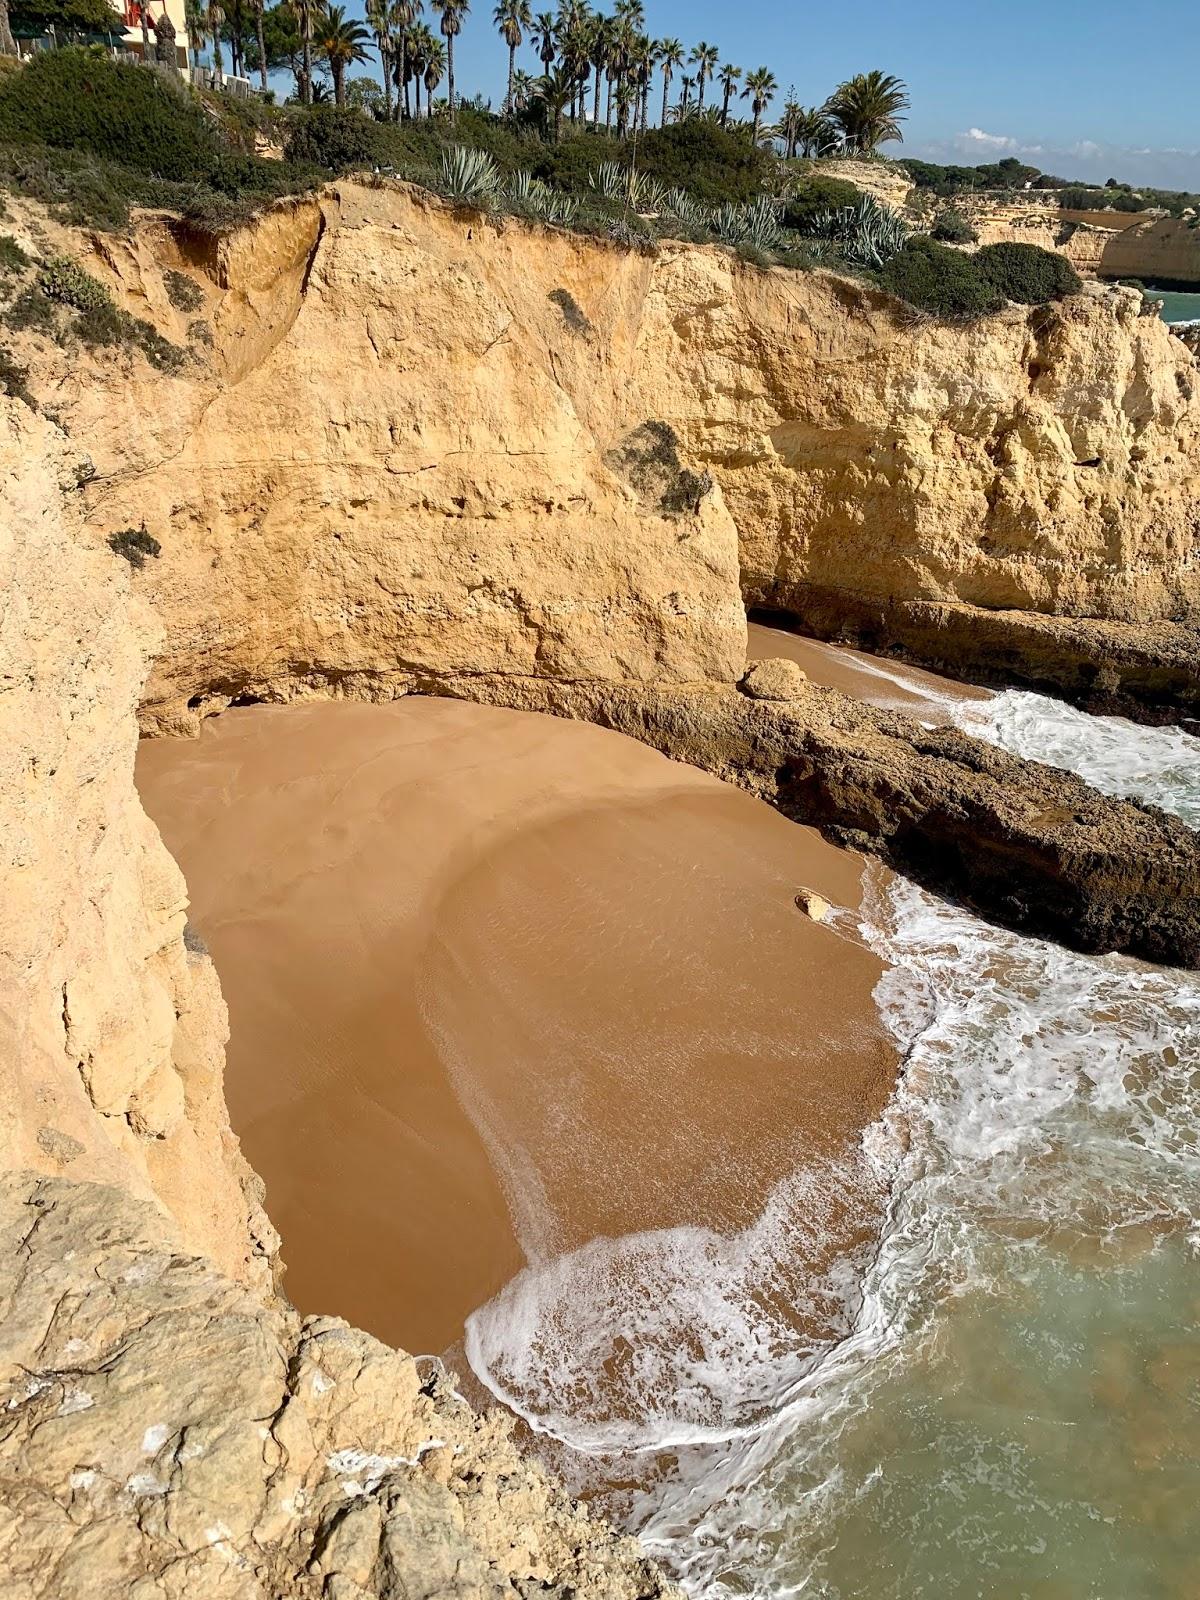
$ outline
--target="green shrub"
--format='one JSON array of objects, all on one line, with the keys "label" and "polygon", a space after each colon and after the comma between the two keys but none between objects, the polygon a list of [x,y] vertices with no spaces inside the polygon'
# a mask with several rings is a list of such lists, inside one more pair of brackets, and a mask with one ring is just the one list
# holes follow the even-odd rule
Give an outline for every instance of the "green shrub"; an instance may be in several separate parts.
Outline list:
[{"label": "green shrub", "polygon": [[1068,259],[1056,253],[1028,243],[1003,243],[984,247],[975,254],[974,263],[979,271],[1006,299],[1028,305],[1042,304],[1080,291],[1081,281]]},{"label": "green shrub", "polygon": [[0,84],[0,139],[87,151],[168,179],[193,180],[208,170],[220,148],[211,124],[182,88],[170,84],[164,75],[81,49],[68,48],[37,54],[19,75]]},{"label": "green shrub", "polygon": [[818,175],[804,180],[786,199],[782,219],[784,226],[802,234],[809,234],[815,220],[826,213],[853,208],[863,199],[863,191],[849,181]]},{"label": "green shrub", "polygon": [[27,331],[41,334],[56,339],[59,333],[59,318],[54,305],[36,286],[32,285],[20,294],[4,315],[4,323],[14,331]]},{"label": "green shrub", "polygon": [[0,239],[0,273],[9,274],[19,273],[30,265],[30,258],[13,237],[4,234]]},{"label": "green shrub", "polygon": [[978,234],[968,219],[957,210],[949,209],[942,212],[937,216],[931,229],[931,237],[936,241],[953,244],[965,244],[978,242]]},{"label": "green shrub", "polygon": [[293,120],[284,145],[285,161],[318,166],[334,172],[341,172],[382,164],[390,160],[388,144],[380,125],[370,120],[359,111],[331,106],[315,106],[307,109]]},{"label": "green shrub", "polygon": [[139,530],[130,527],[111,534],[108,539],[109,547],[117,554],[123,557],[134,569],[141,569],[144,565],[147,557],[157,558],[161,552],[161,543],[148,533],[144,524]]},{"label": "green shrub", "polygon": [[199,286],[188,276],[174,269],[168,269],[164,274],[164,283],[169,301],[176,309],[186,312],[196,311],[202,304],[204,296]]},{"label": "green shrub", "polygon": [[49,258],[39,271],[37,277],[37,287],[49,298],[64,303],[81,312],[96,312],[106,310],[112,306],[112,298],[108,289],[91,276],[76,262],[67,256],[56,255]]},{"label": "green shrub", "polygon": [[[710,204],[751,202],[770,185],[775,162],[768,154],[754,146],[745,130],[723,128],[706,120],[691,119],[660,129],[653,129],[637,140],[637,165],[668,189],[679,185],[700,201]],[[591,164],[598,159],[592,142]]]},{"label": "green shrub", "polygon": [[879,276],[884,287],[916,308],[936,316],[948,318],[967,318],[981,315],[999,308],[1003,301],[995,286],[980,273],[973,257],[923,236],[916,236],[887,262]]}]

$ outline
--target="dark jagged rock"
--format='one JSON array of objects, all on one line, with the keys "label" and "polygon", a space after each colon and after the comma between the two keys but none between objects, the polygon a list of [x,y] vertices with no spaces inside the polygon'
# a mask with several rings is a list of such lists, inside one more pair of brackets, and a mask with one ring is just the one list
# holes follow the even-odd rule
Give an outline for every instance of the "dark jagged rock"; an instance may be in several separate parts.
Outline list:
[{"label": "dark jagged rock", "polygon": [[1122,715],[1150,724],[1200,719],[1200,629],[1182,622],[1137,623],[1048,615],[1032,611],[990,610],[960,603],[907,600],[874,602],[840,591],[793,584],[755,614],[777,623],[791,621],[807,634],[879,653],[890,653],[968,681],[1005,686],[1018,685],[1059,696],[1093,713]]},{"label": "dark jagged rock", "polygon": [[897,870],[1004,925],[1088,952],[1116,951],[1171,965],[1200,966],[1200,835],[1155,807],[1105,796],[1071,773],[1011,755],[957,730],[928,730],[909,717],[867,706],[835,690],[802,683],[787,703],[758,701],[724,690],[459,678],[429,684],[429,692],[594,720],[751,791],[794,820],[819,827],[836,841],[876,853]]}]

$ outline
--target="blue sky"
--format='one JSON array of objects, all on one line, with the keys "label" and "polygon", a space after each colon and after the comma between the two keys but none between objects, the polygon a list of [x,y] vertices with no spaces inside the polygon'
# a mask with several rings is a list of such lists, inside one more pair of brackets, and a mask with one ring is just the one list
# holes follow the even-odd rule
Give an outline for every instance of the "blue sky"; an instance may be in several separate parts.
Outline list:
[{"label": "blue sky", "polygon": [[[654,36],[676,35],[690,45],[702,39],[720,46],[724,59],[745,67],[768,64],[784,89],[793,83],[802,103],[819,102],[842,77],[878,66],[907,80],[913,100],[903,147],[889,146],[887,152],[974,164],[1012,154],[1060,175],[1104,180],[1109,175],[1132,181],[1200,189],[1200,124],[1196,79],[1200,56],[1200,7],[1192,0],[1144,0],[1132,7],[1109,0],[1016,0],[985,7],[939,0],[901,6],[896,0],[860,0],[835,7],[748,0],[733,6],[709,0],[646,0],[649,30]],[[503,92],[507,55],[491,21],[492,0],[476,0],[455,49],[460,93],[480,90],[498,104]],[[535,54],[527,46],[519,57],[528,70],[536,70]],[[532,0],[536,12],[549,0]]]}]

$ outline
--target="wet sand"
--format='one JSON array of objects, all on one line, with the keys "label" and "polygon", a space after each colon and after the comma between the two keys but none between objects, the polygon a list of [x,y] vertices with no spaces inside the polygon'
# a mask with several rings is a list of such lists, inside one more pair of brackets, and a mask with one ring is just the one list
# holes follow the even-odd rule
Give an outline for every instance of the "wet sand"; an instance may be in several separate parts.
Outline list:
[{"label": "wet sand", "polygon": [[926,722],[944,724],[952,720],[949,707],[956,702],[992,698],[988,690],[889,659],[880,658],[843,646],[824,643],[783,629],[750,622],[748,629],[748,659],[752,661],[781,656],[799,663],[812,682],[841,690],[875,706],[904,712]]},{"label": "wet sand", "polygon": [[[231,1014],[226,1094],[248,1158],[267,1182],[268,1208],[283,1237],[288,1291],[301,1310],[333,1312],[412,1350],[442,1350],[460,1339],[465,1318],[529,1262],[609,1236],[688,1223],[729,1233],[752,1223],[783,1175],[854,1146],[890,1094],[896,1061],[871,999],[880,963],[843,932],[812,922],[794,907],[796,889],[809,885],[843,907],[857,904],[862,863],[740,793],[607,730],[536,716],[416,697],[390,706],[330,703],[236,709],[207,724],[200,739],[143,742],[137,772],[143,800],[189,879],[193,921],[213,952]],[[842,1204],[821,1240],[821,1257],[860,1241],[874,1217]]]}]

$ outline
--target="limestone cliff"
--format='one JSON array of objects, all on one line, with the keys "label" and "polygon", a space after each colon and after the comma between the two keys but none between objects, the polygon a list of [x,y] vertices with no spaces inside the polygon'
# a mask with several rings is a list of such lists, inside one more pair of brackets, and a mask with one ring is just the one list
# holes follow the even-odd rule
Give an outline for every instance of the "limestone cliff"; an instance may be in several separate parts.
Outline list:
[{"label": "limestone cliff", "polygon": [[142,1600],[375,1600],[531,1594],[611,1600],[653,1600],[669,1589],[634,1544],[589,1517],[515,1451],[505,1421],[475,1417],[434,1363],[425,1367],[330,1318],[300,1319],[274,1291],[275,1238],[227,1120],[222,1089],[224,1010],[210,961],[185,934],[186,888],[132,786],[137,701],[160,630],[132,592],[125,564],[82,533],[80,485],[89,465],[55,425],[6,400],[0,406],[0,833],[5,855],[0,911],[0,1066],[4,1095],[0,1176],[0,1595],[5,1600],[79,1600],[120,1595]]},{"label": "limestone cliff", "polygon": [[221,1086],[226,1015],[210,959],[184,942],[186,894],[183,878],[137,801],[132,778],[137,702],[159,628],[131,595],[124,564],[87,546],[78,529],[79,484],[87,463],[54,426],[6,400],[0,407],[0,803],[6,868],[0,903],[0,1058],[4,1104],[0,1165],[119,1186],[169,1209],[181,1241],[259,1291],[268,1287],[276,1241],[259,1203],[259,1189],[229,1129]]},{"label": "limestone cliff", "polygon": [[[1139,626],[1149,662],[1160,626],[1193,628],[1200,617],[1195,480],[1200,451],[1200,382],[1190,352],[1123,290],[1097,286],[1058,307],[1009,310],[968,326],[917,320],[878,291],[820,272],[761,271],[720,250],[666,245],[653,255],[453,209],[402,187],[348,183],[277,211],[215,247],[166,222],[147,222],[128,243],[93,240],[87,263],[138,311],[180,338],[190,317],[173,309],[162,287],[166,266],[188,272],[202,297],[214,348],[173,378],[125,360],[69,365],[52,352],[39,358],[42,390],[94,457],[98,477],[84,492],[96,539],[143,521],[164,549],[137,582],[168,632],[145,708],[148,720],[178,726],[231,698],[303,691],[381,693],[447,671],[626,680],[730,681],[743,646],[735,573],[750,604],[784,607],[816,631],[873,637],[970,670],[976,617],[1019,611]],[[1063,650],[1099,671],[1094,632],[1062,625]],[[939,607],[937,629],[885,625],[907,605]],[[1127,686],[1134,700],[1162,694],[1145,679],[1128,649]]]}]

